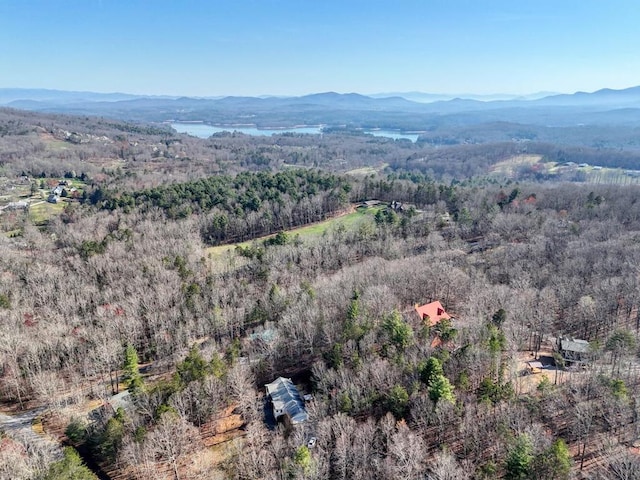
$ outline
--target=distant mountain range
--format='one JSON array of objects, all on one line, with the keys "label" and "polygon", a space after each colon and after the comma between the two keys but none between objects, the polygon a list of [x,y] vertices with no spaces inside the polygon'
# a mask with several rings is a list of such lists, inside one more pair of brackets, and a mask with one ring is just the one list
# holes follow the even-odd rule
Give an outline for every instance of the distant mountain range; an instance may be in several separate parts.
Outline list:
[{"label": "distant mountain range", "polygon": [[493,94],[434,94],[415,91],[409,92],[401,92],[379,93],[368,95],[373,98],[381,98],[397,96],[404,98],[411,101],[422,103],[430,103],[438,101],[446,101],[456,99],[463,99],[483,101],[533,100],[559,94],[556,92],[539,92],[531,94],[522,95],[506,94],[497,93]]},{"label": "distant mountain range", "polygon": [[[91,92],[69,91],[45,89],[0,88],[0,105],[7,105],[13,102],[20,101],[28,101],[46,104],[61,104],[108,101],[111,102],[130,100],[142,97],[139,95],[120,93],[101,93]],[[178,97],[166,96],[156,97],[146,96],[149,98],[156,98],[173,99]]]},{"label": "distant mountain range", "polygon": [[133,121],[165,122],[170,121],[201,121],[214,124],[253,124],[264,127],[286,127],[296,125],[344,125],[356,128],[388,128],[400,130],[428,131],[446,125],[452,126],[471,125],[492,122],[508,122],[546,126],[613,125],[640,126],[640,86],[621,90],[603,89],[592,93],[556,94],[549,95],[542,93],[519,97],[498,94],[487,96],[468,95],[461,98],[417,92],[365,95],[354,93],[341,94],[330,92],[294,97],[212,97],[208,98],[136,95],[121,93],[78,92],[40,89],[0,89],[0,105],[14,108],[38,111],[103,116]]}]

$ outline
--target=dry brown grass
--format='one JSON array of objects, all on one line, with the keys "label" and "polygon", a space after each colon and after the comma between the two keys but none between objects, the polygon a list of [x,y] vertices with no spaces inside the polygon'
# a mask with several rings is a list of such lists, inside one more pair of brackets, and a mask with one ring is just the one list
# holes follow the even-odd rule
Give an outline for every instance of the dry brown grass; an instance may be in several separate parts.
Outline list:
[{"label": "dry brown grass", "polygon": [[519,167],[536,164],[542,159],[542,155],[525,154],[514,156],[492,165],[491,172],[503,175],[509,177],[514,177]]}]

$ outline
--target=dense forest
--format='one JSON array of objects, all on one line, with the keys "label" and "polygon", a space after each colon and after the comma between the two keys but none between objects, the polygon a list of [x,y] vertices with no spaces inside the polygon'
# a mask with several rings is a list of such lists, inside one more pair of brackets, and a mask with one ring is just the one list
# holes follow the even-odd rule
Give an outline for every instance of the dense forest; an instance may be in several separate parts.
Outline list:
[{"label": "dense forest", "polygon": [[274,174],[263,172],[255,174],[241,173],[232,178],[227,176],[216,176],[185,183],[178,183],[130,193],[114,194],[99,188],[86,198],[91,203],[105,209],[130,211],[136,208],[144,210],[154,207],[163,210],[169,219],[184,218],[192,214],[201,214],[213,211],[211,215],[203,216],[202,236],[204,241],[209,244],[250,239],[322,220],[348,206],[348,193],[351,187],[347,181],[339,177],[312,170],[289,170]]},{"label": "dense forest", "polygon": [[[534,152],[544,161],[585,163],[640,169],[631,154],[578,150],[517,142],[448,148],[350,135],[249,137],[235,134],[200,140],[157,127],[102,120],[4,111],[0,123],[0,174],[4,180],[0,207],[22,187],[26,198],[36,198],[42,181],[72,179],[83,192],[63,200],[63,210],[44,221],[34,222],[31,208],[17,214],[2,210],[0,221],[11,224],[0,237],[0,410],[30,419],[27,430],[44,432],[53,443],[25,442],[2,413],[0,417],[0,478],[33,479],[92,478],[147,479],[296,479],[621,479],[640,478],[639,438],[640,220],[639,186],[507,175],[492,169],[503,161]],[[306,422],[273,421],[263,387],[278,377],[290,378],[306,397]],[[556,347],[561,337],[588,342],[587,356],[572,362]],[[415,306],[438,300],[452,318],[435,323],[416,314]],[[304,224],[324,228],[310,233],[290,229]],[[254,240],[223,249],[212,245]]]}]

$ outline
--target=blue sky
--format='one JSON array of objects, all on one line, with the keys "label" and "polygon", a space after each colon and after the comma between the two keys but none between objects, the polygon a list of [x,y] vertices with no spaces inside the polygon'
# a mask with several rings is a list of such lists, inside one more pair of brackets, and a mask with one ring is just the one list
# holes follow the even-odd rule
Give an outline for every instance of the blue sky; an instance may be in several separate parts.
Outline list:
[{"label": "blue sky", "polygon": [[593,91],[603,87],[618,88],[640,85],[640,8],[636,0],[339,0],[0,0],[0,87],[14,87],[201,96],[226,95],[293,95],[329,91],[366,93],[412,91],[473,94]]}]

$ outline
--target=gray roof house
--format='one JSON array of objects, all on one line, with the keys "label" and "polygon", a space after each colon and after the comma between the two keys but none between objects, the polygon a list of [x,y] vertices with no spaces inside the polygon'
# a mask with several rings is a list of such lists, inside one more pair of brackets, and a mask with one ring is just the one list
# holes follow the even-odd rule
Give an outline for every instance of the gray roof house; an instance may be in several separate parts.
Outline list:
[{"label": "gray roof house", "polygon": [[590,346],[588,341],[579,339],[575,339],[570,337],[561,336],[557,338],[557,350],[558,352],[568,364],[585,364],[589,359],[591,351],[590,350]]},{"label": "gray roof house", "polygon": [[293,425],[308,421],[308,415],[305,409],[304,402],[298,390],[289,378],[279,377],[271,383],[265,385],[266,393],[273,406],[273,413],[276,420],[282,416],[287,416]]}]

